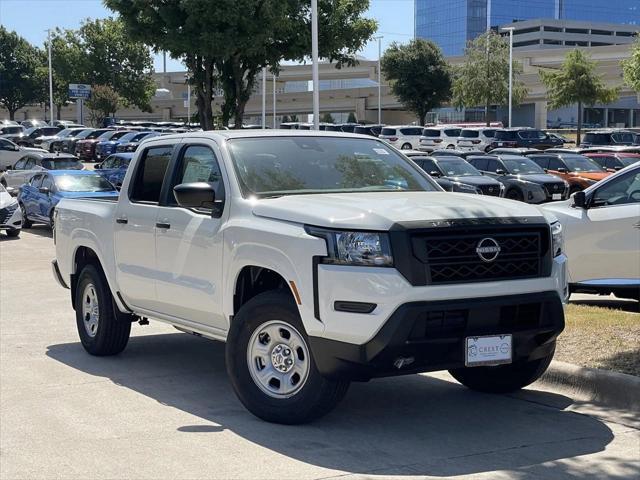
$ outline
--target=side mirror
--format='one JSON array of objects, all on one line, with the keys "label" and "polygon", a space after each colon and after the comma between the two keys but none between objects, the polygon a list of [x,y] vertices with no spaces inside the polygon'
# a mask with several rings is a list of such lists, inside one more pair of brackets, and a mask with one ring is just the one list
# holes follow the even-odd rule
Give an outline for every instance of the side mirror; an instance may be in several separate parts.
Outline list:
[{"label": "side mirror", "polygon": [[567,168],[561,167],[560,167],[556,170],[560,173],[568,173],[568,172]]},{"label": "side mirror", "polygon": [[429,175],[436,178],[441,177],[441,173],[438,171],[432,171],[428,173],[430,174]]},{"label": "side mirror", "polygon": [[215,187],[209,183],[203,182],[193,182],[176,185],[173,190],[178,205],[184,208],[198,208],[213,209],[215,200]]},{"label": "side mirror", "polygon": [[50,189],[47,187],[40,187],[39,190],[39,192],[44,194],[48,194],[50,193]]},{"label": "side mirror", "polygon": [[506,171],[502,169],[497,169],[496,172],[496,174],[501,175],[506,175]]},{"label": "side mirror", "polygon": [[574,206],[579,208],[586,209],[587,208],[586,195],[584,191],[578,191],[572,195],[573,200],[573,204]]}]

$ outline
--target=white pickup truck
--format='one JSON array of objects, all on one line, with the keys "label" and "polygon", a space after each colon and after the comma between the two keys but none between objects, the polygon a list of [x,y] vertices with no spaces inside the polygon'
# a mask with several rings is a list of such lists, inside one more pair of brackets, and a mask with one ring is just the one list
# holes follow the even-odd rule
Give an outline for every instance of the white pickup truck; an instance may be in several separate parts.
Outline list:
[{"label": "white pickup truck", "polygon": [[132,321],[151,318],[171,324],[182,331],[226,342],[226,367],[236,394],[249,411],[270,422],[299,423],[312,420],[330,411],[344,396],[350,381],[444,369],[469,388],[489,392],[510,392],[532,383],[544,372],[553,357],[556,339],[564,325],[563,303],[568,293],[560,223],[533,205],[487,196],[446,193],[411,161],[387,143],[371,137],[331,132],[246,130],[195,133],[157,137],[142,143],[124,179],[119,200],[63,199],[56,209],[54,276],[63,287],[70,288],[81,343],[91,355],[119,354],[128,342]]}]

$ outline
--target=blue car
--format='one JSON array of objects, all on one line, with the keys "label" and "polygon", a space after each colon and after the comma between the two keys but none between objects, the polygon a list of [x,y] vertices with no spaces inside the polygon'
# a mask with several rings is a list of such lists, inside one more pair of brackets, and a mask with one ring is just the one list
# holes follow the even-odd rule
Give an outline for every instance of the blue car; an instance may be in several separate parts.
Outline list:
[{"label": "blue car", "polygon": [[117,198],[118,192],[113,185],[100,175],[92,171],[84,170],[58,170],[39,172],[32,176],[29,182],[21,186],[17,199],[23,216],[23,228],[30,228],[33,223],[47,223],[52,229],[54,226],[54,210],[59,201],[64,198],[92,197]]},{"label": "blue car", "polygon": [[110,155],[117,152],[117,149],[120,144],[127,144],[131,142],[135,142],[154,132],[146,131],[132,131],[114,140],[113,137],[107,141],[101,141],[96,145],[95,156],[98,161],[104,159]]},{"label": "blue car", "polygon": [[106,158],[102,163],[95,166],[95,172],[101,175],[114,185],[118,190],[121,186],[130,162],[134,154],[134,153],[123,152],[119,153],[113,154]]}]

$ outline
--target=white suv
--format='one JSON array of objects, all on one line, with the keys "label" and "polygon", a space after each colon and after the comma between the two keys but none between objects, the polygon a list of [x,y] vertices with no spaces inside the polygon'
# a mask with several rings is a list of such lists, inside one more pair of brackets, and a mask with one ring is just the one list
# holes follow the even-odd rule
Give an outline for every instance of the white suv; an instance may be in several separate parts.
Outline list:
[{"label": "white suv", "polygon": [[378,137],[388,142],[395,147],[405,150],[409,150],[416,149],[419,143],[422,133],[423,128],[418,126],[391,126],[382,128],[380,135]]},{"label": "white suv", "polygon": [[474,128],[463,128],[461,131],[456,143],[458,150],[478,150],[487,151],[487,149],[493,140],[496,129],[488,127],[476,127]]},{"label": "white suv", "polygon": [[423,130],[418,149],[422,151],[430,152],[437,149],[444,149],[442,148],[452,149],[456,147],[457,141],[461,131],[460,127],[453,125],[441,126],[428,127],[423,129]]}]

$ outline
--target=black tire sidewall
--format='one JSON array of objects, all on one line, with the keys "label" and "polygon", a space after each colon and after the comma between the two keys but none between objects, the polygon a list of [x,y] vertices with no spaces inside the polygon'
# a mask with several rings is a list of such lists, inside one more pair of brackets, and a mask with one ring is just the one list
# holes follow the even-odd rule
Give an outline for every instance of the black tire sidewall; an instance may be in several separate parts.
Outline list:
[{"label": "black tire sidewall", "polygon": [[[242,308],[232,323],[227,339],[226,350],[227,371],[237,395],[246,408],[257,416],[267,421],[289,424],[305,423],[325,414],[330,408],[317,408],[318,399],[323,398],[335,383],[322,377],[316,367],[305,330],[302,324],[297,308],[288,295],[267,292],[256,296]],[[274,398],[264,393],[255,383],[251,376],[247,362],[247,348],[252,335],[263,324],[275,320],[281,321],[294,327],[304,338],[309,352],[310,368],[306,382],[300,391],[288,398]]]},{"label": "black tire sidewall", "polygon": [[522,192],[515,188],[510,189],[505,196],[505,197],[512,200],[520,201],[524,201],[524,196]]},{"label": "black tire sidewall", "polygon": [[[86,351],[93,355],[109,355],[120,352],[126,345],[126,340],[121,347],[112,348],[112,337],[114,333],[114,322],[122,322],[116,328],[121,334],[124,330],[128,341],[131,323],[116,316],[116,308],[104,274],[93,263],[84,267],[79,276],[75,298],[76,321],[79,336],[82,344]],[[82,309],[84,289],[88,283],[92,283],[95,289],[99,307],[99,321],[96,335],[92,338],[85,329]]]}]

